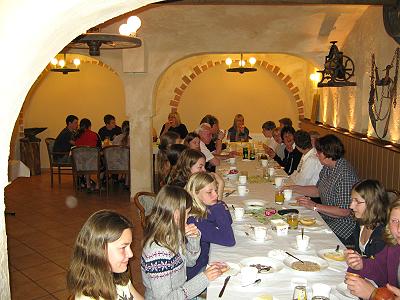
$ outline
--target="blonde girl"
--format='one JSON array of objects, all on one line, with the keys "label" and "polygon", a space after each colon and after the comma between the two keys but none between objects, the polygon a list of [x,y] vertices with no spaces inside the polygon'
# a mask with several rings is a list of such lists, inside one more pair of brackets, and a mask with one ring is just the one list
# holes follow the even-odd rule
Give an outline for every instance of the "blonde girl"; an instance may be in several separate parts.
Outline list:
[{"label": "blonde girl", "polygon": [[133,255],[130,247],[132,240],[132,224],[127,218],[115,212],[107,210],[103,210],[95,213],[86,221],[78,235],[74,248],[71,263],[67,275],[67,287],[76,300],[103,299],[144,299],[134,288],[130,280],[128,265],[129,260]]},{"label": "blonde girl", "polygon": [[397,299],[400,295],[398,272],[400,259],[400,197],[392,202],[389,207],[388,222],[385,228],[384,236],[387,245],[381,252],[377,253],[374,259],[370,258],[364,258],[359,254],[353,250],[345,250],[346,260],[349,267],[348,272],[355,273],[363,277],[356,276],[348,273],[346,276],[345,281],[352,294],[363,299],[369,299],[376,288],[368,281],[363,278],[364,277],[374,281],[380,288],[385,286],[395,294]]},{"label": "blonde girl", "polygon": [[227,139],[229,139],[231,143],[232,142],[239,142],[241,141],[248,142],[249,138],[249,130],[244,124],[244,118],[242,114],[237,114],[234,119],[233,126],[228,130]]},{"label": "blonde girl", "polygon": [[196,173],[191,176],[185,188],[193,196],[193,206],[188,219],[188,224],[194,224],[201,231],[201,239],[200,243],[201,249],[201,253],[194,266],[187,268],[189,279],[195,276],[205,268],[209,260],[209,255],[210,243],[213,243],[225,246],[235,246],[235,240],[232,228],[232,219],[227,206],[224,202],[218,200],[218,186],[217,181],[213,175],[208,173]]},{"label": "blonde girl", "polygon": [[167,132],[171,131],[175,132],[179,134],[181,139],[183,140],[186,136],[188,133],[188,131],[186,127],[182,122],[181,124],[181,119],[179,113],[177,112],[170,112],[168,116],[168,120],[163,126],[160,133],[160,137]]},{"label": "blonde girl", "polygon": [[209,282],[220,276],[221,272],[218,266],[211,266],[206,270],[190,280],[186,281],[186,266],[190,266],[194,265],[200,253],[200,233],[194,224],[186,225],[187,215],[191,208],[192,204],[192,198],[184,189],[179,187],[166,185],[161,189],[156,198],[152,212],[148,217],[144,231],[144,245],[141,260],[141,267],[143,282],[146,289],[145,295],[145,299],[190,299],[198,295],[208,286]]}]

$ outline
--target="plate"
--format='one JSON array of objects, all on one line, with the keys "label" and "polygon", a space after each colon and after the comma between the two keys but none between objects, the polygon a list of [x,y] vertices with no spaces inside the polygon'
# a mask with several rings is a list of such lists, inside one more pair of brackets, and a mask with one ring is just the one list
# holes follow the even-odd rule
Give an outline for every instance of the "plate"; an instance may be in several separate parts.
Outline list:
[{"label": "plate", "polygon": [[349,290],[347,289],[347,285],[343,282],[339,284],[336,287],[337,292],[343,296],[344,296],[348,299],[358,299],[358,297],[351,294]]},{"label": "plate", "polygon": [[313,244],[311,243],[310,242],[305,250],[302,250],[298,249],[297,244],[296,242],[292,242],[290,245],[292,249],[296,250],[297,251],[305,252],[308,251],[313,248]]},{"label": "plate", "polygon": [[299,222],[298,226],[300,229],[303,228],[306,230],[313,231],[317,231],[322,229],[322,225],[323,225],[322,221],[318,220],[315,221],[317,222],[312,225],[304,225]]},{"label": "plate", "polygon": [[251,199],[243,201],[244,205],[245,205],[245,209],[250,210],[256,210],[263,209],[265,208],[267,204],[264,200],[256,199]]},{"label": "plate", "polygon": [[290,201],[286,204],[291,207],[298,208],[303,207],[299,205],[298,205],[297,201]]},{"label": "plate", "polygon": [[327,261],[321,258],[315,256],[305,255],[296,255],[296,257],[303,261],[307,261],[315,263],[319,265],[320,269],[321,270],[315,271],[307,271],[297,270],[293,268],[292,267],[292,263],[297,262],[297,260],[291,257],[287,257],[283,262],[284,264],[293,270],[302,274],[312,274],[320,271],[329,267],[329,265]]},{"label": "plate", "polygon": [[240,271],[240,269],[241,269],[239,264],[228,262],[224,262],[230,267],[228,271],[224,272],[221,276],[222,277],[232,276],[236,276]]},{"label": "plate", "polygon": [[258,273],[262,275],[274,273],[278,272],[284,268],[284,267],[283,263],[279,261],[272,258],[266,257],[250,257],[240,261],[240,265],[247,266],[259,264],[266,266],[270,266],[272,268],[268,271],[265,271]]},{"label": "plate", "polygon": [[345,261],[345,256],[343,250],[339,250],[338,252],[334,251],[336,250],[332,248],[330,249],[324,249],[320,250],[317,252],[318,256],[329,261],[334,261],[341,262]]}]

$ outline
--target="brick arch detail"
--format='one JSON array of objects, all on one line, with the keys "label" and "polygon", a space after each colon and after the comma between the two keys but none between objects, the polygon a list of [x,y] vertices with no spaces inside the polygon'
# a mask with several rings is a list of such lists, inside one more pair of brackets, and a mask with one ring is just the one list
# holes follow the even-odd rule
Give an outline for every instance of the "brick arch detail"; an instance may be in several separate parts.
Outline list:
[{"label": "brick arch detail", "polygon": [[[180,103],[183,94],[186,89],[191,83],[197,77],[206,71],[217,65],[225,64],[225,60],[217,61],[209,61],[203,65],[195,65],[192,69],[193,71],[189,74],[183,76],[181,81],[175,88],[173,97],[170,101],[171,112],[176,112]],[[262,60],[256,62],[256,66],[257,66],[271,72],[273,74],[285,84],[285,86],[289,89],[293,96],[293,98],[296,103],[299,119],[300,120],[304,119],[304,103],[299,94],[300,89],[292,81],[292,77],[289,75],[282,72],[279,66],[270,64],[266,61]],[[239,60],[233,61],[238,62]]]}]

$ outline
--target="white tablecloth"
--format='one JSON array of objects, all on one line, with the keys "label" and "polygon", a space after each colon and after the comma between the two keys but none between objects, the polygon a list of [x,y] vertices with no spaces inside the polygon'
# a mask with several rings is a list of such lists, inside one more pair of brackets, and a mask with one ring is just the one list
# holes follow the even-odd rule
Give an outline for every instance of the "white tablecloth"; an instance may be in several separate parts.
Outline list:
[{"label": "white tablecloth", "polygon": [[[317,229],[305,229],[305,234],[310,236],[310,249],[304,253],[294,249],[295,237],[301,230],[290,230],[287,236],[277,236],[275,231],[269,228],[267,233],[272,239],[263,243],[256,242],[251,236],[246,236],[243,230],[244,225],[261,225],[251,216],[246,214],[243,221],[234,221],[233,226],[235,233],[236,245],[232,247],[226,247],[212,244],[210,251],[210,262],[217,261],[231,262],[239,264],[242,259],[257,256],[267,257],[269,251],[273,249],[282,249],[295,255],[300,254],[317,256],[317,251],[329,248],[333,249],[339,244],[343,250],[343,245],[322,219],[318,213],[303,208],[295,207],[300,210],[300,215],[315,216],[321,226]],[[347,265],[343,262],[329,261],[329,268],[318,272],[297,272],[286,266],[280,271],[276,273],[261,275],[261,283],[248,287],[240,287],[240,275],[231,278],[221,299],[253,299],[258,296],[265,294],[274,295],[274,299],[285,300],[292,299],[293,288],[290,280],[295,277],[307,278],[309,289],[313,283],[323,283],[328,284],[334,288],[343,281]],[[242,206],[248,199],[259,199],[268,202],[268,207],[287,208],[292,208],[285,203],[281,206],[274,204],[274,186],[270,183],[263,183],[259,184],[248,184],[249,192],[246,196],[241,197],[234,194],[223,200],[229,205]],[[257,161],[248,161],[244,162],[239,159],[237,166],[239,171],[244,170],[248,172],[249,176],[261,175],[262,171]],[[207,291],[207,299],[217,299],[225,278],[219,278],[209,284]],[[349,299],[340,296],[334,289],[330,299]],[[229,164],[223,163],[218,170],[224,172],[229,169]],[[311,299],[311,293],[308,298]]]}]

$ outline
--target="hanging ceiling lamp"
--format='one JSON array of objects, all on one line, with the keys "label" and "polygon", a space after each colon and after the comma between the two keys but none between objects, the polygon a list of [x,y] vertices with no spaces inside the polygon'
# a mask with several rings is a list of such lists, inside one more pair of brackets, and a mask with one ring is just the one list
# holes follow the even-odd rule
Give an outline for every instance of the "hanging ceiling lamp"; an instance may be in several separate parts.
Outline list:
[{"label": "hanging ceiling lamp", "polygon": [[254,57],[250,57],[248,61],[248,62],[250,65],[250,67],[246,67],[246,60],[243,59],[243,53],[240,54],[240,59],[237,67],[231,67],[233,61],[229,56],[225,61],[225,62],[228,66],[228,69],[225,70],[228,72],[236,72],[242,74],[248,72],[253,72],[257,71],[257,69],[253,67],[256,62],[256,60]]},{"label": "hanging ceiling lamp", "polygon": [[59,61],[55,56],[50,62],[52,66],[51,70],[49,71],[56,72],[60,72],[64,74],[65,75],[71,72],[79,72],[80,59],[76,58],[75,57],[72,61],[72,65],[71,63],[69,64],[67,60],[67,55],[65,52],[63,55],[63,59],[59,59]]},{"label": "hanging ceiling lamp", "polygon": [[140,47],[142,43],[140,39],[136,37],[136,31],[140,28],[141,24],[141,20],[136,16],[132,16],[128,18],[127,23],[121,25],[119,29],[120,34],[116,34],[102,33],[98,27],[95,27],[91,29],[86,33],[79,36],[72,41],[67,47],[77,49],[89,49],[89,54],[92,56],[100,56],[100,48],[105,49],[120,49],[133,48]]}]

